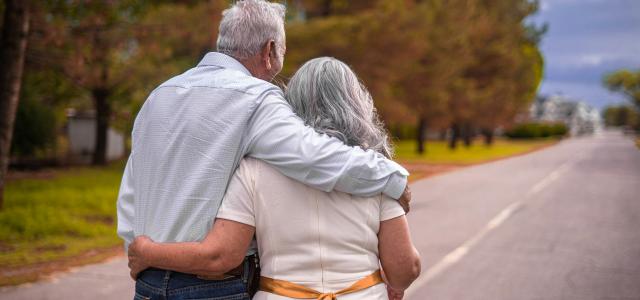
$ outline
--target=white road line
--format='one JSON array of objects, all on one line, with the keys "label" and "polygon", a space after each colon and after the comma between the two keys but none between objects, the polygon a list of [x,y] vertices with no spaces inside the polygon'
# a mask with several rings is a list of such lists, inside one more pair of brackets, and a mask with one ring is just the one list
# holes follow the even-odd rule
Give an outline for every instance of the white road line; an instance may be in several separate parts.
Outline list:
[{"label": "white road line", "polygon": [[529,189],[525,197],[512,203],[504,209],[487,223],[478,233],[451,252],[446,255],[420,276],[405,293],[406,298],[410,298],[424,285],[459,261],[468,254],[469,250],[478,243],[493,230],[500,226],[520,208],[524,205],[524,201],[535,194],[541,191],[551,183],[559,178],[565,172],[569,170],[572,165],[576,163],[584,157],[586,153],[582,152],[574,157],[574,159],[567,161],[554,170]]}]

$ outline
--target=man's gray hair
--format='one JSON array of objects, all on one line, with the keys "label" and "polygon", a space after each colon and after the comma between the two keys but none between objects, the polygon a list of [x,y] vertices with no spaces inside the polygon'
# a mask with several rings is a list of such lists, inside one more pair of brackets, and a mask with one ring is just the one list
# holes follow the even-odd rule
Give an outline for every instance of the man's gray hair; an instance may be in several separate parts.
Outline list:
[{"label": "man's gray hair", "polygon": [[229,8],[223,11],[223,16],[219,26],[219,30],[217,42],[217,51],[229,55],[238,59],[245,59],[258,54],[266,43],[270,40],[274,40],[277,47],[283,48],[285,36],[284,29],[284,19],[286,10],[285,6],[281,4],[268,2],[263,0],[241,0],[236,2]]},{"label": "man's gray hair", "polygon": [[352,146],[359,146],[364,149],[371,149],[377,151],[390,158],[392,157],[393,151],[383,124],[379,119],[370,94],[352,70],[344,63],[334,58],[326,57],[320,57],[306,62],[295,74],[291,79],[284,95],[295,113],[303,119],[306,124],[312,127],[317,131],[340,139],[346,144]]}]

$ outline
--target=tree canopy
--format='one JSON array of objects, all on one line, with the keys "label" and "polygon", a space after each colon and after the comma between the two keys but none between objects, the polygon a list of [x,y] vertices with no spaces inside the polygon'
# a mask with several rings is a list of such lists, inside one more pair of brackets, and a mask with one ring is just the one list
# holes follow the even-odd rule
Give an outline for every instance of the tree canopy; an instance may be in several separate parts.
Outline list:
[{"label": "tree canopy", "polygon": [[419,146],[425,131],[424,127],[435,129],[452,129],[452,147],[461,135],[469,144],[472,133],[480,129],[490,137],[497,127],[510,125],[518,114],[526,110],[534,98],[542,78],[543,60],[536,44],[544,30],[525,24],[525,18],[537,10],[537,4],[526,0],[512,1],[451,0],[409,1],[371,1],[366,5],[362,3],[346,4],[341,1],[303,1],[312,11],[310,18],[302,21],[294,18],[288,25],[288,53],[284,75],[288,76],[305,61],[316,56],[333,56],[351,64],[371,91],[378,107],[388,123],[417,122]]},{"label": "tree canopy", "polygon": [[[510,125],[516,115],[525,110],[533,99],[542,76],[543,60],[537,46],[542,30],[526,25],[524,19],[536,11],[536,3],[526,0],[355,0],[300,0],[287,2],[287,52],[284,71],[277,79],[283,83],[306,61],[317,56],[333,56],[351,65],[372,93],[378,109],[389,126],[409,125],[418,129],[420,142],[427,128],[438,131],[451,129],[454,145],[458,138],[480,131],[490,136],[495,128]],[[57,111],[69,106],[95,110],[98,119],[95,163],[103,163],[107,127],[114,126],[128,132],[138,109],[151,90],[160,83],[196,64],[203,54],[214,49],[221,12],[232,1],[222,0],[182,0],[144,1],[124,0],[104,1],[46,0],[35,5],[28,51],[24,97],[36,98]],[[57,88],[48,91],[37,78],[50,78]],[[63,118],[64,113],[57,113],[58,119]]]},{"label": "tree canopy", "polygon": [[615,92],[619,92],[623,94],[640,110],[640,70],[630,70],[622,69],[624,70],[619,70],[606,75],[604,79],[604,83],[606,87],[610,90]]}]

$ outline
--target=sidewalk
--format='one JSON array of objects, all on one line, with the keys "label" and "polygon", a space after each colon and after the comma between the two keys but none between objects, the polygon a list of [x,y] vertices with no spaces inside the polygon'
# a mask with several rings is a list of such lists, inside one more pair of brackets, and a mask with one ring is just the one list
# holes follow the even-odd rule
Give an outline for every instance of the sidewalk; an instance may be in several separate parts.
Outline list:
[{"label": "sidewalk", "polygon": [[133,299],[134,283],[129,277],[126,257],[118,256],[103,263],[85,266],[72,269],[67,272],[63,272],[51,275],[49,278],[33,283],[29,283],[17,286],[0,288],[0,300],[50,300],[57,299],[112,299],[116,300],[129,299]]}]

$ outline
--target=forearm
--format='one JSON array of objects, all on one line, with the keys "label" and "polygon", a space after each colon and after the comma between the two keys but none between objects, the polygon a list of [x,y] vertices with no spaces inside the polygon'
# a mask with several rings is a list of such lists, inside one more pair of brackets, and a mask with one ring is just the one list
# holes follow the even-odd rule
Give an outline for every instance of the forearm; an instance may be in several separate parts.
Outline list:
[{"label": "forearm", "polygon": [[210,276],[211,275],[222,275],[242,263],[256,228],[252,226],[229,220],[217,219],[212,229],[204,240],[200,242],[162,243],[155,243],[147,237],[137,237],[129,249],[129,255],[130,263],[133,258],[143,263],[137,264],[143,268],[152,267],[185,273]]},{"label": "forearm", "polygon": [[396,264],[392,264],[381,261],[381,264],[384,271],[387,283],[393,288],[399,290],[406,290],[417,278],[421,271],[421,265],[419,255],[416,249],[412,246],[411,254],[399,259],[404,263]]},{"label": "forearm", "polygon": [[207,249],[205,244],[198,242],[190,242],[186,243],[150,243],[143,251],[144,262],[151,267],[185,273],[201,275],[216,275],[223,274],[231,269],[228,264],[224,262],[221,254],[214,249]]}]

